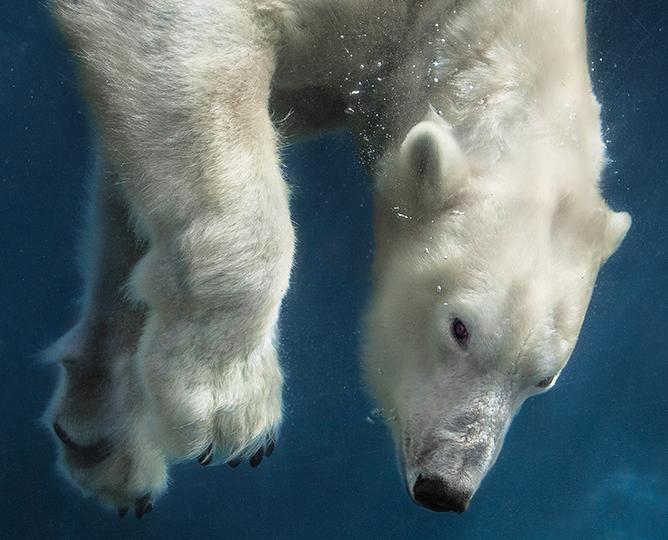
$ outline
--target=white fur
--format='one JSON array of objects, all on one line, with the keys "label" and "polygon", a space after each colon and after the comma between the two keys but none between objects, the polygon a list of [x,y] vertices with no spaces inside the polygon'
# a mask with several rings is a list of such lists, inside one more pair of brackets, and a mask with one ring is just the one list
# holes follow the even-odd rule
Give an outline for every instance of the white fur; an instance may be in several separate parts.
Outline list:
[{"label": "white fur", "polygon": [[[274,344],[280,304],[288,285],[294,241],[272,113],[300,112],[299,91],[322,97],[322,106],[297,123],[303,133],[346,122],[359,140],[363,160],[377,180],[377,253],[374,297],[369,309],[365,364],[371,388],[387,411],[403,457],[409,489],[418,474],[437,476],[471,495],[495,459],[511,417],[540,380],[561,371],[574,345],[600,264],[616,249],[631,223],[627,215],[611,213],[601,198],[597,183],[603,159],[598,113],[587,70],[583,4],[578,0],[373,1],[369,0],[192,0],[55,0],[54,11],[81,64],[83,84],[99,131],[102,166],[113,173],[98,174],[90,243],[86,293],[80,322],[50,352],[67,367],[47,415],[82,446],[109,439],[111,456],[95,467],[82,467],[74,453],[63,447],[60,460],[75,485],[121,507],[150,491],[155,498],[166,486],[167,463],[197,456],[212,442],[219,458],[247,456],[276,435],[281,419],[282,377]],[[448,330],[454,316],[466,321],[472,336],[466,352],[454,343]]]}]

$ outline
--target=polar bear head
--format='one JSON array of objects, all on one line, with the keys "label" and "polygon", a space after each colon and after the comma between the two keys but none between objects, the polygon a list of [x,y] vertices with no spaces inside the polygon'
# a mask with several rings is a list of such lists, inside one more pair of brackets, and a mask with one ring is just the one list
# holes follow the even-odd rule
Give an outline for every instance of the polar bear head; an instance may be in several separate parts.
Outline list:
[{"label": "polar bear head", "polygon": [[555,145],[551,140],[527,140],[509,149],[491,166],[462,150],[454,130],[431,111],[384,160],[377,178],[375,290],[367,315],[364,360],[368,382],[393,432],[408,489],[415,502],[433,510],[462,512],[496,459],[513,416],[527,397],[550,390],[573,352],[600,265],[618,248],[630,225],[629,214],[612,212],[602,200],[597,182],[601,164],[576,145]]}]

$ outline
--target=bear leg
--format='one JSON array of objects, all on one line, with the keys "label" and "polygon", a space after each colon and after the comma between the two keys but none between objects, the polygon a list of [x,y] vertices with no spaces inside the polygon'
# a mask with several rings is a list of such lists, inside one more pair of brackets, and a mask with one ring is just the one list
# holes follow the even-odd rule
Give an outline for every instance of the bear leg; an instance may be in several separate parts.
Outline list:
[{"label": "bear leg", "polygon": [[[85,493],[94,495],[103,502],[123,508],[134,505],[149,493],[158,493],[164,488],[166,480],[165,458],[151,435],[151,420],[137,372],[134,355],[145,318],[145,308],[128,298],[125,287],[132,268],[143,254],[145,248],[133,230],[127,206],[119,186],[119,177],[100,159],[97,164],[82,252],[82,261],[85,289],[80,317],[75,326],[46,351],[45,356],[60,365],[59,383],[45,415],[45,422],[52,431],[57,444],[59,468],[68,480]],[[139,509],[141,514],[150,500]]]}]

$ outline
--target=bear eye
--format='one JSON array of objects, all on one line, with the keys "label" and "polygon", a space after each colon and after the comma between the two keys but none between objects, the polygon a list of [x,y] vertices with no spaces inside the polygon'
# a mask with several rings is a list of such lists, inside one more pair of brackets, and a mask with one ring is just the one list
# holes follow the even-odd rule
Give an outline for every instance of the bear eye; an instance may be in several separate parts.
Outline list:
[{"label": "bear eye", "polygon": [[550,376],[540,381],[536,386],[539,388],[546,388],[550,386],[553,381],[555,377],[554,376]]},{"label": "bear eye", "polygon": [[452,335],[461,346],[466,346],[469,336],[468,330],[462,321],[458,319],[455,319],[452,324]]}]

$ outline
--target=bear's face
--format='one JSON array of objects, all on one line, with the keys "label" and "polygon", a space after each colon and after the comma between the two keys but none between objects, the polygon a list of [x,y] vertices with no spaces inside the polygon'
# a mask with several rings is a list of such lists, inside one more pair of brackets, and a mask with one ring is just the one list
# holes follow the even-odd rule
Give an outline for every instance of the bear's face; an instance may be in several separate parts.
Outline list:
[{"label": "bear's face", "polygon": [[367,317],[365,364],[367,379],[393,431],[409,491],[416,502],[434,510],[463,511],[498,454],[512,418],[526,398],[552,388],[575,346],[600,264],[617,248],[631,223],[628,214],[611,212],[601,200],[595,179],[582,178],[580,157],[571,151],[540,149],[540,161],[525,153],[509,155],[490,171],[475,170],[459,147],[450,128],[439,118],[431,116],[413,128],[400,148],[386,159],[378,179],[377,216],[377,253],[374,296]]}]

